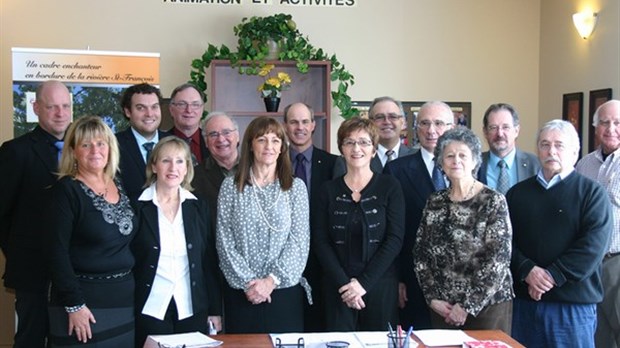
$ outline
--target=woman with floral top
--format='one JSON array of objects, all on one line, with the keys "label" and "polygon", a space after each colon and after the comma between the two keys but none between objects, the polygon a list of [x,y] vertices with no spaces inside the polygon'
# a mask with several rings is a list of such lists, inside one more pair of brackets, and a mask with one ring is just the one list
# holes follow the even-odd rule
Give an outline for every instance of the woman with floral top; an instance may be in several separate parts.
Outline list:
[{"label": "woman with floral top", "polygon": [[220,261],[220,267],[227,282],[224,288],[224,306],[225,332],[232,333],[299,332],[303,330],[303,304],[305,291],[309,300],[310,287],[301,274],[305,267],[309,249],[309,205],[306,187],[301,179],[293,178],[286,137],[282,125],[273,118],[260,117],[253,120],[247,127],[242,144],[242,149],[236,175],[225,179],[222,184],[218,200],[216,238],[216,246]]},{"label": "woman with floral top", "polygon": [[414,264],[418,279],[427,302],[431,309],[431,322],[435,328],[490,329],[500,329],[507,333],[511,332],[513,290],[510,269],[512,231],[506,201],[503,195],[491,189],[474,178],[481,162],[481,142],[470,129],[459,127],[444,133],[438,140],[435,155],[450,183],[450,188],[432,193],[428,199],[417,235],[416,245],[414,249]]}]

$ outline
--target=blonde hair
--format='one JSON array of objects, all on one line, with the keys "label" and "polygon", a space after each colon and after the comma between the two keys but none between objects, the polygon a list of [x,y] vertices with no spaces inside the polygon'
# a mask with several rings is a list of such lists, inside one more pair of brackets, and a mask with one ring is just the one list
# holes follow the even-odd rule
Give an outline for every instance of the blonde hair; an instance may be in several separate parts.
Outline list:
[{"label": "blonde hair", "polygon": [[160,157],[161,152],[165,149],[170,148],[182,151],[183,152],[183,156],[187,166],[187,172],[181,183],[181,187],[189,191],[193,190],[191,184],[194,174],[194,172],[190,149],[187,143],[183,140],[175,136],[169,136],[160,140],[153,149],[146,166],[146,182],[144,188],[148,187],[157,181],[157,175],[153,171],[152,167],[156,164]]},{"label": "blonde hair", "polygon": [[119,166],[120,154],[117,139],[108,125],[98,116],[84,116],[77,119],[68,129],[65,137],[62,155],[59,165],[59,178],[66,176],[76,176],[78,173],[77,160],[75,156],[75,148],[81,144],[99,138],[103,140],[108,144],[109,152],[106,166],[104,168],[104,173],[108,178],[113,179],[119,171]]}]

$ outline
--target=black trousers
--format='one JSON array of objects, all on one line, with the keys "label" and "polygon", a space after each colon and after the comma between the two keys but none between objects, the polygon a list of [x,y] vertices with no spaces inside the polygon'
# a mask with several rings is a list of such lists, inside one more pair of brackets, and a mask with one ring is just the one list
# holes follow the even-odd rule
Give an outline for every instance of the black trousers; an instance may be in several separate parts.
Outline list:
[{"label": "black trousers", "polygon": [[208,316],[207,312],[196,313],[192,316],[181,320],[178,319],[178,313],[176,305],[173,297],[169,305],[163,320],[139,313],[136,313],[136,348],[142,348],[148,335],[161,335],[183,333],[199,331],[207,335],[209,334]]},{"label": "black trousers", "polygon": [[265,302],[255,305],[248,301],[243,290],[233,289],[226,285],[224,291],[224,307],[225,333],[273,333],[302,332],[304,328],[303,313],[303,303],[305,300],[304,289],[299,285],[288,288],[274,290],[271,295],[271,303]]},{"label": "black trousers", "polygon": [[327,331],[385,331],[388,323],[396,323],[398,319],[398,282],[396,276],[388,276],[380,280],[363,297],[366,307],[361,310],[351,309],[341,300],[341,296],[338,292],[338,288],[332,284],[324,283],[324,293]]},{"label": "black trousers", "polygon": [[14,348],[46,348],[46,339],[49,327],[48,318],[48,290],[15,290],[15,307],[18,322],[17,329],[14,340]]}]

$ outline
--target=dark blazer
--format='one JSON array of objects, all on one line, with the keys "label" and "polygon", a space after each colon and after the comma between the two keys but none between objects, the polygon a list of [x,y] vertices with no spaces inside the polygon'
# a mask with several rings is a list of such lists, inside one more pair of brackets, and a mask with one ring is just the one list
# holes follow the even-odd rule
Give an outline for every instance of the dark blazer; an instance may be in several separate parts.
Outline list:
[{"label": "dark blazer", "polygon": [[[412,155],[397,159],[387,163],[383,173],[395,176],[400,182],[405,197],[405,233],[402,249],[398,259],[398,264],[400,268],[400,278],[407,286],[408,301],[405,310],[401,312],[401,316],[406,312],[409,317],[404,323],[401,317],[401,324],[408,326],[412,324],[416,327],[430,328],[423,325],[430,325],[428,310],[425,305],[426,303],[414,270],[413,257],[412,251],[415,244],[416,234],[422,217],[422,213],[428,198],[435,190],[432,181],[422,157],[421,151],[417,151]],[[411,316],[416,316],[420,319],[411,319]],[[409,307],[415,305],[415,309]]]},{"label": "dark blazer", "polygon": [[[336,162],[334,170],[334,178],[338,177],[342,175],[346,174],[346,164],[343,157],[341,155]],[[376,154],[371,161],[370,166],[371,170],[376,173],[382,173],[384,169],[380,159]],[[417,151],[402,144],[400,145],[399,151],[398,158],[404,157],[415,153]]]},{"label": "dark blazer", "polygon": [[[520,182],[536,174],[540,168],[540,164],[539,160],[536,155],[516,149],[515,160],[516,165],[517,163],[517,182]],[[482,164],[479,170],[478,175],[478,180],[487,185],[487,167],[489,160],[489,151],[487,151],[482,153]]]},{"label": "dark blazer", "polygon": [[[128,196],[132,202],[136,200],[143,190],[143,187],[146,181],[146,164],[142,156],[141,148],[139,149],[137,141],[130,128],[115,134],[119,144],[120,156],[120,175],[123,185]],[[159,131],[159,139],[170,135],[168,132]]]},{"label": "dark blazer", "polygon": [[42,214],[47,208],[47,189],[56,182],[57,160],[57,149],[52,145],[53,137],[37,126],[34,130],[22,136],[4,143],[0,149],[0,246],[7,259],[4,277],[4,285],[9,288],[14,288],[24,290],[43,290],[48,282],[47,263],[43,239],[43,234],[45,227],[42,221]]},{"label": "dark blazer", "polygon": [[311,189],[309,195],[311,206],[311,222],[312,220],[312,212],[313,210],[312,203],[318,200],[320,190],[323,183],[332,179],[333,177],[334,166],[338,156],[332,154],[320,149],[315,146],[313,149],[311,169]]},{"label": "dark blazer", "polygon": [[[207,311],[208,315],[222,315],[221,286],[215,248],[215,234],[211,227],[208,205],[204,200],[186,199],[181,206],[182,211],[190,273],[191,294],[194,313]],[[136,313],[140,313],[148,297],[155,277],[160,254],[160,247],[158,217],[157,207],[150,201],[136,201],[135,208],[139,223],[135,230],[136,234],[131,246],[136,260],[134,269],[136,284]]]}]

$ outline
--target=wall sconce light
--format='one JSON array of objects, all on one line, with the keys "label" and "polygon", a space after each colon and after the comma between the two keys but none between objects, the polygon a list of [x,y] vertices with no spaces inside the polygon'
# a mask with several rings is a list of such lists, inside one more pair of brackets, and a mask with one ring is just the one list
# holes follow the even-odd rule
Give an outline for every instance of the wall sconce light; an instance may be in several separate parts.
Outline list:
[{"label": "wall sconce light", "polygon": [[579,34],[583,39],[587,39],[592,33],[596,25],[598,17],[597,18],[597,13],[594,13],[585,11],[573,14],[573,22]]}]

